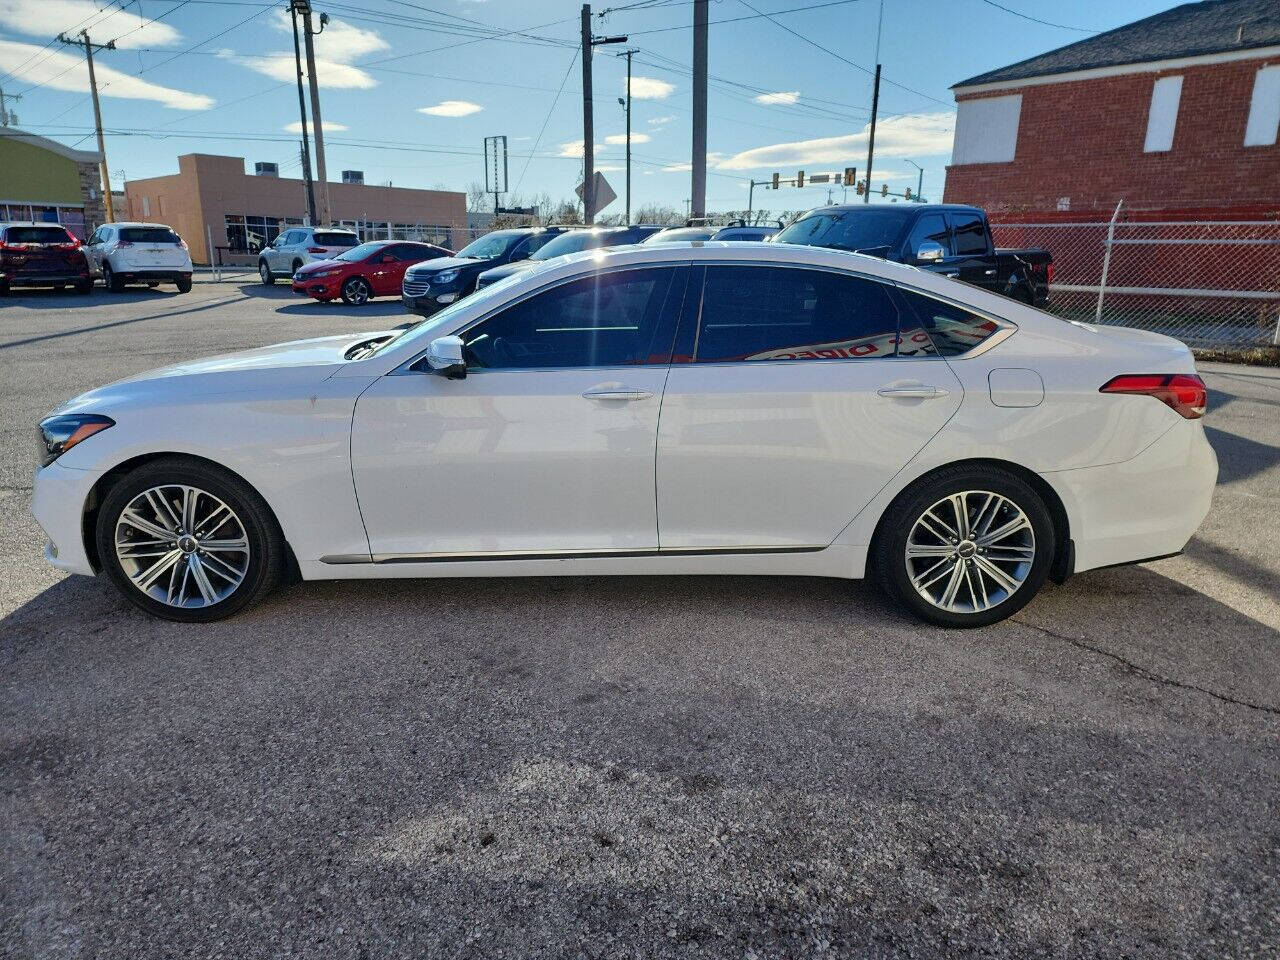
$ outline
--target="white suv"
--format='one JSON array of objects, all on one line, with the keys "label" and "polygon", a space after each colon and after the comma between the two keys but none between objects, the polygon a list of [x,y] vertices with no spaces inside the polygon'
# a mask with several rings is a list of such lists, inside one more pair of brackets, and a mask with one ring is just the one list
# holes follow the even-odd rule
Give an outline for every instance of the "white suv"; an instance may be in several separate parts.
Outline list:
[{"label": "white suv", "polygon": [[343,229],[304,226],[290,228],[279,235],[272,244],[262,250],[258,260],[258,270],[263,284],[270,285],[278,278],[289,278],[301,267],[310,262],[329,259],[359,244],[360,240],[354,232]]},{"label": "white suv", "polygon": [[100,277],[109,291],[120,292],[127,283],[144,283],[153,288],[163,281],[175,283],[180,293],[190,292],[192,284],[192,264],[186,242],[166,224],[124,222],[107,224],[98,228],[83,247],[92,276]]}]

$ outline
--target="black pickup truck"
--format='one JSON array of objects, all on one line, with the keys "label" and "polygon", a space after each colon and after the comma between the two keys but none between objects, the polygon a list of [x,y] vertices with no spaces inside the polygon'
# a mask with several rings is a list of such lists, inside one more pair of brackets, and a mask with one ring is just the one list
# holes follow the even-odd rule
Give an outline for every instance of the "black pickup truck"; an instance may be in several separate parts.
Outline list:
[{"label": "black pickup truck", "polygon": [[1051,253],[1043,248],[995,249],[986,214],[980,208],[951,204],[885,205],[851,204],[818,208],[805,213],[775,236],[774,241],[816,246],[858,252],[916,266],[997,292],[1040,308],[1046,305],[1053,269]]}]

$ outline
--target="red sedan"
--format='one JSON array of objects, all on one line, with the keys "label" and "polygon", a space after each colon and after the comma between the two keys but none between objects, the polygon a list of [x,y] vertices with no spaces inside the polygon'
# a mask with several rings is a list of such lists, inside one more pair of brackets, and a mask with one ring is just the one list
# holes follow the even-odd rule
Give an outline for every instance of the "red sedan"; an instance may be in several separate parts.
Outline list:
[{"label": "red sedan", "polygon": [[452,256],[452,252],[442,247],[426,243],[402,241],[370,241],[354,247],[332,259],[318,261],[304,265],[293,276],[292,288],[294,292],[307,295],[323,302],[340,297],[346,304],[357,305],[362,304],[377,296],[399,296],[405,271],[411,265],[436,258]]}]

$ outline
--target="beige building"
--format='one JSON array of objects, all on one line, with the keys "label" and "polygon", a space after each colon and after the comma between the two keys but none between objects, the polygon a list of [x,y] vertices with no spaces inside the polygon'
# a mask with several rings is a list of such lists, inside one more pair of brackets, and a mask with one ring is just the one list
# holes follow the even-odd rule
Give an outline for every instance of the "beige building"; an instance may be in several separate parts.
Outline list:
[{"label": "beige building", "polygon": [[[246,174],[244,158],[191,153],[178,158],[178,174],[126,182],[127,210],[117,212],[117,218],[164,223],[174,228],[188,243],[194,263],[248,263],[284,229],[305,223],[307,204],[304,180],[277,177],[272,171],[258,175]],[[352,228],[364,239],[419,239],[456,249],[467,241],[466,193],[402,188],[331,181],[332,225]]]}]

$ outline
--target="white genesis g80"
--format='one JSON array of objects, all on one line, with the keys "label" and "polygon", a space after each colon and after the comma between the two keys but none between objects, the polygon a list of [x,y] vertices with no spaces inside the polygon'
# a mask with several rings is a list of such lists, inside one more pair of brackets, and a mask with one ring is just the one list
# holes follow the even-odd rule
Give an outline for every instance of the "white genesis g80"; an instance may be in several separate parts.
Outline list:
[{"label": "white genesis g80", "polygon": [[190,621],[219,620],[262,597],[284,579],[635,574],[718,574],[876,577],[889,594],[922,619],[947,626],[981,626],[1009,616],[1030,601],[1047,578],[1178,553],[1208,512],[1218,464],[1201,428],[1207,394],[1185,345],[1157,334],[1070,322],[960,282],[866,256],[799,246],[709,242],[631,247],[564,257],[513,275],[403,331],[312,339],[165,367],[80,395],[43,421],[32,511],[49,538],[48,560],[73,574],[105,573],[134,603],[158,616]]}]

